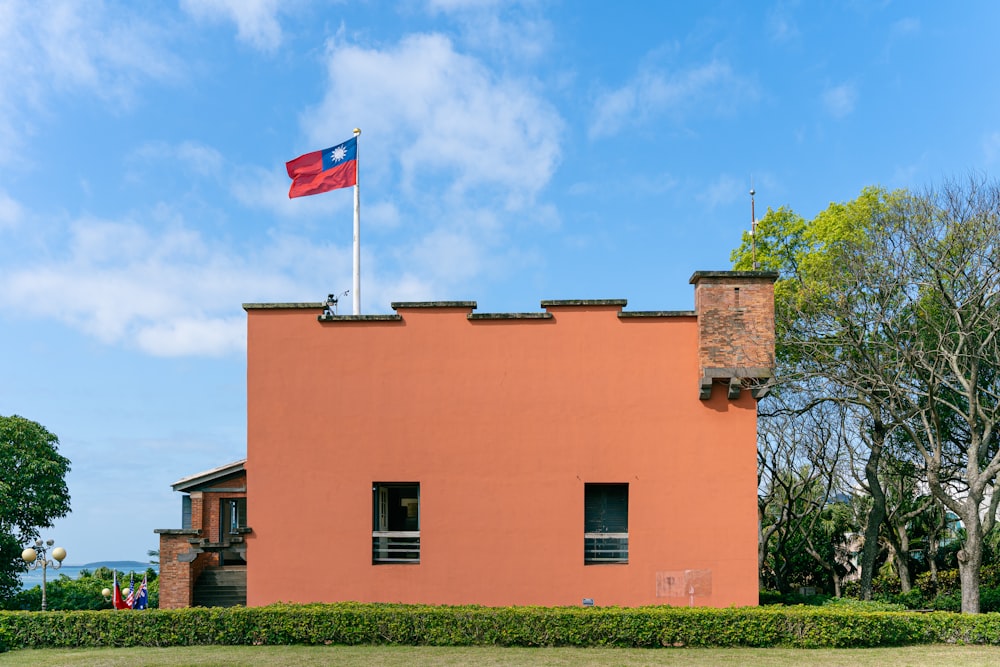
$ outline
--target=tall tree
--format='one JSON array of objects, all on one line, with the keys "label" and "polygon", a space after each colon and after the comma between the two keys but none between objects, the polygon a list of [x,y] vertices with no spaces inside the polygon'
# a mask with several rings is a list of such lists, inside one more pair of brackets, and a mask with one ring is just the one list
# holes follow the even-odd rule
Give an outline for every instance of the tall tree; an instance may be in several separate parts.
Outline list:
[{"label": "tall tree", "polygon": [[26,543],[39,537],[39,528],[50,527],[55,519],[66,515],[70,510],[70,499],[65,480],[71,461],[58,454],[58,438],[36,422],[15,415],[8,417],[0,416],[0,513],[0,599],[10,598],[20,587],[19,575],[25,568],[19,556]]},{"label": "tall tree", "polygon": [[[736,269],[760,268],[779,271],[781,277],[775,286],[777,378],[779,382],[793,385],[792,391],[807,391],[814,402],[835,401],[844,406],[842,426],[852,425],[856,430],[847,441],[853,461],[861,466],[858,481],[871,498],[860,561],[862,598],[870,599],[882,525],[887,516],[886,500],[879,474],[886,439],[895,427],[891,410],[884,403],[884,396],[877,392],[858,393],[852,386],[845,389],[831,379],[830,368],[855,355],[870,356],[878,351],[859,343],[848,349],[831,344],[830,335],[837,330],[840,321],[826,322],[832,310],[826,298],[836,293],[839,311],[851,313],[860,294],[852,292],[857,277],[845,274],[840,267],[840,255],[848,248],[864,247],[869,237],[869,230],[880,225],[895,203],[905,198],[905,194],[872,187],[864,189],[858,199],[845,203],[834,203],[809,222],[785,207],[769,211],[757,226],[756,235],[745,234],[741,245],[731,255]],[[881,300],[890,300],[893,294],[882,294]]]},{"label": "tall tree", "polygon": [[966,539],[958,556],[962,587],[962,612],[974,613],[979,611],[979,576],[985,537],[994,526],[1000,495],[991,493],[1000,470],[1000,371],[1000,259],[1000,185],[975,176],[964,183],[948,183],[941,189],[919,193],[890,193],[871,198],[867,189],[851,206],[850,216],[832,207],[810,225],[831,241],[802,256],[796,271],[807,278],[795,286],[794,315],[787,318],[785,344],[795,352],[796,371],[834,385],[843,399],[867,408],[889,433],[901,428],[918,453],[930,493],[963,521]]},{"label": "tall tree", "polygon": [[759,528],[758,565],[761,589],[772,585],[783,593],[790,593],[793,584],[818,584],[822,578],[829,579],[838,594],[844,561],[836,550],[846,529],[837,535],[828,532],[844,515],[829,511],[833,498],[838,492],[840,477],[838,470],[839,450],[842,446],[839,427],[831,405],[822,403],[814,404],[797,392],[779,391],[767,397],[767,408],[762,407],[758,446],[758,508]]},{"label": "tall tree", "polygon": [[910,370],[908,382],[884,386],[907,419],[903,423],[924,461],[928,485],[933,495],[962,520],[967,536],[958,557],[962,588],[962,612],[979,612],[979,586],[985,536],[994,528],[1000,495],[991,493],[1000,470],[1000,450],[997,431],[1000,426],[1000,259],[1000,184],[972,177],[965,184],[949,183],[939,191],[929,191],[911,201],[898,229],[886,230],[886,237],[896,242],[884,248],[886,257],[902,264],[894,282],[908,297],[904,317],[890,323],[888,343],[899,350],[900,361]]},{"label": "tall tree", "polygon": [[913,539],[920,538],[927,522],[920,517],[930,518],[934,501],[933,497],[925,492],[925,480],[921,470],[915,462],[907,458],[890,455],[885,458],[886,463],[885,487],[887,515],[884,527],[884,535],[899,578],[901,591],[906,594],[912,587],[911,565],[910,563]]}]

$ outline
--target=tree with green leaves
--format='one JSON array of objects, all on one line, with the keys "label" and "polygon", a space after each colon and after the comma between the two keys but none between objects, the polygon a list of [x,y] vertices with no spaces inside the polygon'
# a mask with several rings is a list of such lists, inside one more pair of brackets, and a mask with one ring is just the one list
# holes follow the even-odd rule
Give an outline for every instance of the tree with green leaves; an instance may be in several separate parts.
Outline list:
[{"label": "tree with green leaves", "polygon": [[[112,588],[115,574],[111,569],[102,566],[91,572],[85,569],[81,570],[75,579],[63,574],[49,582],[47,589],[48,608],[61,611],[78,610],[94,610],[113,609],[112,600],[103,597],[102,590]],[[148,608],[158,608],[158,575],[154,569],[149,568],[142,572],[117,572],[119,585],[123,586],[133,579],[137,587],[144,576],[147,580]],[[0,608],[11,610],[39,610],[41,603],[41,594],[40,585],[21,591],[4,601]]]},{"label": "tree with green leaves", "polygon": [[8,417],[0,416],[0,518],[0,600],[9,598],[20,588],[20,573],[26,569],[20,555],[25,545],[39,537],[39,529],[52,526],[54,520],[70,512],[70,499],[65,480],[71,462],[58,453],[58,438],[36,422],[15,415]]},{"label": "tree with green leaves", "polygon": [[[1000,371],[1000,184],[973,176],[965,183],[947,183],[943,188],[919,193],[890,193],[869,189],[848,205],[833,205],[786,244],[795,249],[792,280],[788,281],[781,344],[797,378],[817,380],[835,388],[831,396],[867,410],[874,445],[883,448],[893,433],[903,430],[922,464],[924,480],[933,496],[961,519],[966,533],[958,558],[962,589],[962,612],[979,612],[979,582],[985,539],[995,524],[1000,494],[995,492],[1000,465]],[[882,487],[876,465],[872,489]],[[871,546],[867,529],[865,550]]]},{"label": "tree with green leaves", "polygon": [[[845,439],[852,462],[859,466],[855,475],[861,489],[871,497],[860,558],[862,598],[870,599],[880,544],[880,530],[888,512],[879,472],[887,439],[895,427],[890,412],[877,392],[860,393],[831,381],[831,367],[841,367],[854,355],[871,356],[873,349],[862,345],[846,348],[830,344],[828,323],[823,320],[830,313],[829,295],[837,294],[837,307],[849,314],[859,296],[851,291],[854,278],[840,271],[840,257],[847,249],[865,246],[870,230],[890,214],[895,203],[906,198],[906,193],[867,187],[855,201],[832,204],[809,222],[788,208],[769,209],[753,235],[745,234],[741,246],[732,253],[735,270],[778,270],[780,277],[775,286],[777,378],[786,391],[810,397],[800,410],[801,414],[827,401],[841,404],[840,428],[852,428],[851,436]],[[853,378],[862,384],[865,377]]]}]

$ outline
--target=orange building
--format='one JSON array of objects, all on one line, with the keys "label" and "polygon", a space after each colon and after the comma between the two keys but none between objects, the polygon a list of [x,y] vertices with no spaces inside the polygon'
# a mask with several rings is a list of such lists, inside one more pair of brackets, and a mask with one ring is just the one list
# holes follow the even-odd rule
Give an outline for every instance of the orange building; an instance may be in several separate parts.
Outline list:
[{"label": "orange building", "polygon": [[694,311],[629,312],[624,300],[542,301],[543,312],[478,314],[475,302],[393,303],[394,315],[340,316],[328,314],[321,303],[244,304],[248,315],[248,458],[177,481],[172,487],[183,494],[182,529],[161,529],[160,607],[352,600],[482,605],[753,605],[757,603],[756,400],[767,390],[774,350],[773,272],[696,272]]},{"label": "orange building", "polygon": [[395,314],[350,316],[325,314],[321,303],[244,304],[248,317],[248,436],[246,464],[249,528],[245,531],[247,603],[347,601],[501,605],[753,605],[757,603],[756,402],[772,372],[774,343],[773,272],[695,272],[695,311],[628,312],[624,300],[543,301],[540,313],[478,313],[475,302],[393,303]]}]

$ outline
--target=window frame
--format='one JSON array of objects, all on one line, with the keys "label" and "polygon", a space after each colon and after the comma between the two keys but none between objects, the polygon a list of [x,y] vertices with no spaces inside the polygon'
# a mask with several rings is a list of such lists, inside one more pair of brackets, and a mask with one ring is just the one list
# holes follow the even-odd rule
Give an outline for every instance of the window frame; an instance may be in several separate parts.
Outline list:
[{"label": "window frame", "polygon": [[[400,564],[419,564],[421,559],[420,538],[420,482],[372,482],[372,545],[371,556],[373,565]],[[416,504],[416,508],[411,517],[411,504]],[[415,492],[415,498],[404,493]],[[396,500],[399,504],[400,510],[395,507]]]},{"label": "window frame", "polygon": [[591,483],[584,483],[584,565],[629,564],[629,483]]}]

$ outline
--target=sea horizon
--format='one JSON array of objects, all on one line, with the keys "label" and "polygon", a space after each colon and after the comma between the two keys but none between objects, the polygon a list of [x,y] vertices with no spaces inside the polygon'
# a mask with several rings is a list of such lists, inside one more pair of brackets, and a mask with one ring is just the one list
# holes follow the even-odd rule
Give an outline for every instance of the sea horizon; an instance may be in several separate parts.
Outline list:
[{"label": "sea horizon", "polygon": [[[148,563],[137,561],[102,561],[80,565],[63,565],[57,569],[49,567],[46,572],[46,583],[57,580],[63,575],[75,580],[83,569],[92,572],[101,567],[107,567],[118,570],[119,574],[127,577],[130,572],[134,572],[138,575],[144,574],[147,569],[151,568],[158,573],[158,564]],[[21,573],[21,590],[27,590],[42,584],[42,569],[36,569]]]}]

